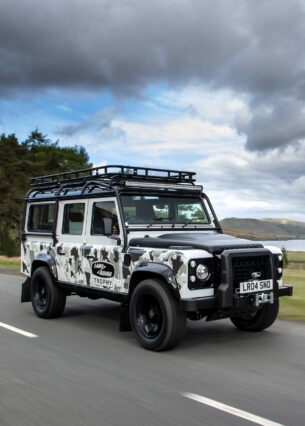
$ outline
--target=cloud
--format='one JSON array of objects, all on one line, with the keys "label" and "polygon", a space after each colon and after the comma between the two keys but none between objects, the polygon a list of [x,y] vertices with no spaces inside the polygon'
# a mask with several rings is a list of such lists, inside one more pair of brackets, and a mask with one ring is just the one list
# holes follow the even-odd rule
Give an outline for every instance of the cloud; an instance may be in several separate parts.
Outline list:
[{"label": "cloud", "polygon": [[58,129],[58,133],[63,136],[70,136],[68,137],[74,136],[79,133],[82,133],[86,131],[91,131],[96,132],[106,128],[108,130],[111,126],[112,121],[115,115],[115,110],[112,108],[106,108],[98,113],[91,116],[87,117],[80,122],[76,124],[65,125]]},{"label": "cloud", "polygon": [[[86,3],[73,0],[54,0],[49,4],[36,0],[24,0],[21,5],[18,0],[3,0],[1,5],[0,32],[2,64],[0,75],[3,90],[7,87],[16,88],[23,86],[39,87],[53,85],[65,87],[79,85],[83,87],[109,87],[119,90],[144,87],[149,83],[164,79],[173,83],[178,82],[183,83],[192,78],[212,78],[216,68],[230,59],[246,41],[232,26],[236,18],[234,11],[239,3],[235,0],[230,3],[220,0],[214,4],[210,1],[186,0],[144,2],[137,0],[116,1],[102,0],[91,0]],[[231,19],[227,19],[228,13]]]},{"label": "cloud", "polygon": [[305,196],[305,174],[304,174],[301,176],[296,178],[293,182],[291,186],[291,189],[295,192],[293,193],[299,194],[300,197]]},{"label": "cloud", "polygon": [[[304,48],[305,30],[305,11],[303,0],[268,0],[257,2],[238,0],[176,0],[145,2],[141,0],[72,0],[45,2],[38,0],[1,0],[0,9],[0,98],[17,97],[22,92],[32,93],[52,89],[100,92],[108,89],[118,97],[139,96],[145,94],[148,87],[163,82],[174,90],[203,85],[217,91],[228,91],[242,98],[246,104],[245,111],[237,111],[235,121],[238,131],[246,136],[246,148],[251,151],[265,151],[288,145],[303,138],[305,130],[302,123],[305,107],[305,52]],[[93,125],[88,120],[79,125],[72,125],[62,129],[63,134],[73,134]],[[187,107],[190,114],[201,113],[191,101]]]},{"label": "cloud", "polygon": [[283,149],[276,148],[263,155],[261,153],[242,151],[239,146],[232,146],[227,151],[215,152],[207,158],[199,158],[193,165],[193,169],[197,170],[198,178],[203,184],[215,203],[216,210],[221,218],[228,215],[238,217],[288,217],[303,221],[305,180],[304,168],[305,148],[305,140],[297,146],[290,146]]},{"label": "cloud", "polygon": [[250,150],[268,150],[268,149],[287,145],[305,138],[305,103],[296,99],[282,99],[280,103],[273,105],[255,107],[251,112],[252,115],[248,122],[242,122],[236,123],[239,131],[247,134],[247,140],[246,147]]}]

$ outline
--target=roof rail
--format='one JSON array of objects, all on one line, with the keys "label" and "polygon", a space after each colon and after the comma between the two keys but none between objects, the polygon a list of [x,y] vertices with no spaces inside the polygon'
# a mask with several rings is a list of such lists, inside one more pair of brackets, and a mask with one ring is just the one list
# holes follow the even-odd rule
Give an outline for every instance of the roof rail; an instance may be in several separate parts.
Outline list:
[{"label": "roof rail", "polygon": [[194,184],[195,180],[194,176],[197,174],[193,172],[151,168],[116,165],[108,165],[110,166],[105,166],[60,173],[32,178],[30,182],[32,188],[55,188],[67,183],[78,184],[83,184],[89,180],[95,181],[98,180],[108,180],[110,184],[117,183],[122,180],[131,179],[169,182]]}]

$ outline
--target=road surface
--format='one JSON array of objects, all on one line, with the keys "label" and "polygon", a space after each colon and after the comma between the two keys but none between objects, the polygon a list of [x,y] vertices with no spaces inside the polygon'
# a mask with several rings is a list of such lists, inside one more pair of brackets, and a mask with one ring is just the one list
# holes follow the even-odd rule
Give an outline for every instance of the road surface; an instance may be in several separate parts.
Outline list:
[{"label": "road surface", "polygon": [[251,425],[256,424],[271,425],[304,426],[305,418],[305,325],[277,320],[271,328],[261,333],[247,333],[239,331],[228,320],[209,323],[204,321],[188,322],[185,338],[180,345],[172,351],[161,353],[148,352],[138,345],[132,332],[119,333],[118,329],[119,305],[104,300],[92,301],[74,296],[67,299],[67,306],[62,318],[50,320],[39,319],[34,314],[30,303],[20,304],[20,291],[23,278],[12,274],[0,273],[0,426],[71,425],[75,426],[120,425],[218,425]]}]

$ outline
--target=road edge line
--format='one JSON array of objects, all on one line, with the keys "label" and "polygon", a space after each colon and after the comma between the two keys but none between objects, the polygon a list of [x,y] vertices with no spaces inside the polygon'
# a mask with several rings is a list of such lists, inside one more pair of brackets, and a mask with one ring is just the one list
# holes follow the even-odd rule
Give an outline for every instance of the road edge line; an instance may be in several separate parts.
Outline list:
[{"label": "road edge line", "polygon": [[22,335],[29,338],[38,338],[39,336],[34,334],[20,329],[9,325],[2,322],[0,322],[0,327]]},{"label": "road edge line", "polygon": [[283,424],[277,423],[256,415],[250,413],[228,405],[222,403],[202,396],[197,394],[189,393],[182,393],[183,396],[193,400],[225,412],[263,426],[284,426]]}]

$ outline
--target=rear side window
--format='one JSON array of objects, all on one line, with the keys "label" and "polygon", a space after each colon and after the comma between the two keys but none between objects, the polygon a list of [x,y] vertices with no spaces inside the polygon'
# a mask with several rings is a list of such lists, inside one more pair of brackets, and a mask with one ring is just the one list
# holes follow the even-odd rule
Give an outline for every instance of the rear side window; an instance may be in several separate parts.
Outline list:
[{"label": "rear side window", "polygon": [[65,204],[64,209],[63,224],[62,233],[64,234],[81,235],[83,230],[84,215],[85,205],[84,203],[74,203],[72,204]]},{"label": "rear side window", "polygon": [[28,223],[28,231],[35,232],[44,232],[51,233],[52,231],[55,215],[55,204],[38,204],[36,205],[31,205],[29,210]]}]

